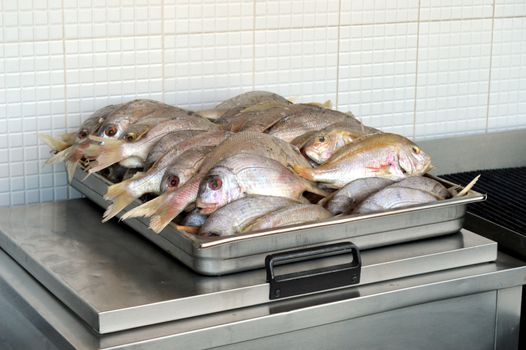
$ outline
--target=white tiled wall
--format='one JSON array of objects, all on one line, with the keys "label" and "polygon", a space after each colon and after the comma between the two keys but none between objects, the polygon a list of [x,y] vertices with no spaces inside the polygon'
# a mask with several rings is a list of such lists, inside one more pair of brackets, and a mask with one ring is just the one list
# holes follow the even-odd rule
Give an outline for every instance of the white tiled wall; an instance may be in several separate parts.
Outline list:
[{"label": "white tiled wall", "polygon": [[78,196],[67,184],[63,166],[42,166],[50,151],[36,137],[39,132],[56,135],[75,128],[93,111],[108,104],[140,97],[147,97],[195,109],[208,107],[238,93],[254,89],[268,89],[300,101],[332,101],[340,111],[351,110],[367,124],[417,139],[432,138],[526,127],[526,2],[522,0],[255,0],[111,0],[0,0],[0,187],[0,206],[62,199]]}]

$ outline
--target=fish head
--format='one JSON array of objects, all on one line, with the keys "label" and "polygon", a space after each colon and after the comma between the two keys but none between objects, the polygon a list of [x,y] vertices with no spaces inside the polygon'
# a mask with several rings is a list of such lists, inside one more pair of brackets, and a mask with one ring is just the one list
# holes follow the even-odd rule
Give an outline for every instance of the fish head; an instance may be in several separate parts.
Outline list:
[{"label": "fish head", "polygon": [[411,143],[404,144],[400,150],[398,159],[400,168],[403,170],[406,175],[422,175],[429,171],[432,168],[431,163],[431,159],[429,155],[422,150],[414,143],[410,142]]},{"label": "fish head", "polygon": [[183,168],[179,169],[176,167],[172,167],[166,171],[162,178],[161,182],[160,191],[163,193],[172,191],[176,189],[187,182],[193,176],[194,172],[190,171],[192,170]]},{"label": "fish head", "polygon": [[356,137],[354,134],[346,130],[335,129],[330,131],[321,131],[317,133],[307,142],[303,148],[303,153],[312,160],[319,164],[326,162],[334,153],[337,150],[347,144],[351,143]]},{"label": "fish head", "polygon": [[197,207],[201,208],[201,213],[206,215],[212,213],[217,209],[241,197],[242,195],[242,191],[237,181],[235,174],[230,170],[224,167],[214,167],[201,182],[200,185],[196,203]]},{"label": "fish head", "polygon": [[335,135],[330,134],[322,131],[316,134],[312,139],[307,142],[303,148],[303,153],[312,160],[319,164],[320,164],[329,159],[333,152],[335,147],[336,139]]}]

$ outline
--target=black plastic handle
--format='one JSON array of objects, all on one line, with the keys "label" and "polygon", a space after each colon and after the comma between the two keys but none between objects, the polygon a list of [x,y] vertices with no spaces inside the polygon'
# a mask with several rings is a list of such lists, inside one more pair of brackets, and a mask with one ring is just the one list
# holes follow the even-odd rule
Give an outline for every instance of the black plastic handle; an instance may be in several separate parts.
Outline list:
[{"label": "black plastic handle", "polygon": [[[357,284],[360,280],[361,264],[361,259],[359,249],[351,242],[342,242],[328,245],[291,251],[268,255],[265,260],[265,265],[267,277],[267,281],[270,285],[270,299],[276,299],[315,292]],[[327,267],[275,276],[274,267],[290,263],[315,259],[330,256],[342,255],[345,254],[352,254],[352,262]]]}]

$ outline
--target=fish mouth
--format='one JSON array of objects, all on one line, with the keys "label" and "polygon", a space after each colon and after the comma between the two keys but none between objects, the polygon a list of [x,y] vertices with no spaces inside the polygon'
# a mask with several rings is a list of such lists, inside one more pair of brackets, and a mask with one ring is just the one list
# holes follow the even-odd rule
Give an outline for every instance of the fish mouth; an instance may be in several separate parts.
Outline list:
[{"label": "fish mouth", "polygon": [[198,199],[196,202],[196,206],[199,210],[199,213],[204,215],[208,215],[212,213],[218,209],[218,204],[212,203],[205,203]]}]

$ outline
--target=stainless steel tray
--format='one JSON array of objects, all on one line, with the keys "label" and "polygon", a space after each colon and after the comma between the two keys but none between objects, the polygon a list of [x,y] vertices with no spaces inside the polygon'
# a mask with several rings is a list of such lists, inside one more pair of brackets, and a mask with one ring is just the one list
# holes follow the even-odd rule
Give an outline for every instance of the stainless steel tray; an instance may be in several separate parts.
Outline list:
[{"label": "stainless steel tray", "polygon": [[[138,218],[125,220],[125,223],[195,271],[207,275],[219,275],[264,267],[265,257],[269,254],[299,248],[304,248],[350,240],[362,250],[453,233],[461,229],[467,204],[485,200],[485,195],[470,190],[466,196],[444,200],[434,203],[367,215],[339,217],[308,224],[295,225],[269,230],[228,237],[214,237],[206,238],[179,231],[174,224],[168,225],[159,235],[148,228],[148,219]],[[111,182],[96,173],[86,178],[87,172],[79,167],[74,175],[71,185],[90,199],[105,209],[110,203],[102,198]],[[137,200],[117,216],[118,217],[141,203]],[[446,184],[455,185],[442,179],[435,178]]]}]

